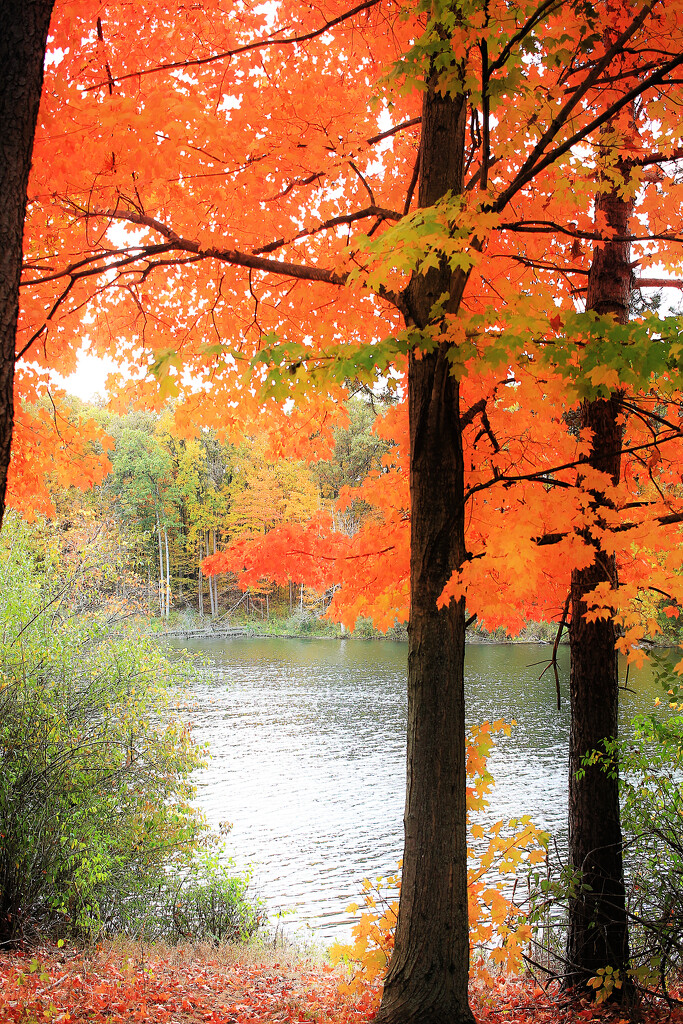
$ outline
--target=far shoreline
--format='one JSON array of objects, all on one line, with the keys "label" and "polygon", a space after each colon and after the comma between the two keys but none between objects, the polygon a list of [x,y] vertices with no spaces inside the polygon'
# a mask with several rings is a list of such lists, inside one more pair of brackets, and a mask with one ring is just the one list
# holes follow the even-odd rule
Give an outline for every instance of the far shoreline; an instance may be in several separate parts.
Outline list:
[{"label": "far shoreline", "polygon": [[[178,641],[205,641],[239,639],[271,639],[306,641],[343,640],[408,643],[407,626],[400,624],[386,633],[379,632],[365,619],[354,630],[342,632],[336,623],[326,623],[315,617],[290,616],[287,620],[276,617],[261,621],[239,621],[229,625],[218,620],[200,622],[197,615],[194,622],[181,625],[174,623],[168,629],[161,619],[148,619],[148,633],[156,638]],[[530,623],[518,636],[499,635],[499,631],[468,630],[465,643],[473,645],[532,645],[540,647],[551,647],[556,643],[557,625],[548,623]],[[639,646],[647,651],[672,649],[683,645],[683,639],[669,636],[658,641],[644,640]],[[558,645],[564,647],[569,647],[569,631],[565,628]],[[298,619],[292,629],[292,618]],[[187,612],[182,615],[187,619]]]}]

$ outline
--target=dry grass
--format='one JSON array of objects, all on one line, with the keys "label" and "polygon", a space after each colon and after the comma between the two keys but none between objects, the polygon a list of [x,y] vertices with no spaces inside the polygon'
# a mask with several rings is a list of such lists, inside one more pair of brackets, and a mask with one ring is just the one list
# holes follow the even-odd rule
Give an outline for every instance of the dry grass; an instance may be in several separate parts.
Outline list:
[{"label": "dry grass", "polygon": [[[326,951],[321,947],[307,946],[278,938],[277,942],[267,939],[258,938],[246,944],[224,942],[217,944],[205,940],[170,943],[163,941],[149,943],[126,937],[118,937],[97,944],[92,952],[100,958],[110,957],[114,960],[142,964],[151,960],[165,962],[170,966],[183,967],[189,964],[199,965],[206,963],[226,968],[239,964],[246,967],[260,965],[267,969],[276,966],[293,970],[302,966],[319,969],[326,961]],[[87,957],[87,948],[82,954]]]}]

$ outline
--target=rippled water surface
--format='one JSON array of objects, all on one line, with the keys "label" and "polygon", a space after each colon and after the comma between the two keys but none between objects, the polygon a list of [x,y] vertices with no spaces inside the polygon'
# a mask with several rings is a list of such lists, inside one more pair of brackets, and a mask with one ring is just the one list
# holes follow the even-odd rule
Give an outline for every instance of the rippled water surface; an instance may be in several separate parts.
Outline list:
[{"label": "rippled water surface", "polygon": [[[402,849],[402,819],[405,783],[406,645],[384,641],[325,640],[309,641],[256,638],[188,642],[187,647],[202,654],[210,663],[204,682],[197,689],[197,709],[193,717],[196,739],[210,743],[213,759],[199,778],[199,801],[213,824],[233,823],[226,845],[239,865],[253,865],[254,885],[274,915],[285,909],[287,928],[310,927],[321,942],[348,935],[351,919],[345,907],[359,895],[362,879],[393,871]],[[488,813],[491,820],[527,813],[562,839],[566,816],[568,709],[566,696],[557,712],[554,678],[549,670],[539,682],[539,675],[550,654],[550,647],[499,644],[469,646],[466,661],[468,721],[502,718],[517,720],[511,736],[501,741],[489,761],[496,783]],[[644,671],[621,702],[625,719],[652,700],[651,679]],[[561,650],[562,686],[566,690],[568,651]]]}]

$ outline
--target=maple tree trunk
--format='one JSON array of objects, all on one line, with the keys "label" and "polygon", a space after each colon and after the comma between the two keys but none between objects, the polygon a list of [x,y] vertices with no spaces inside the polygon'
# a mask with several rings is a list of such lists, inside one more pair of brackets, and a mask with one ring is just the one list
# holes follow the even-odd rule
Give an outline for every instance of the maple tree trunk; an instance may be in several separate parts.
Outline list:
[{"label": "maple tree trunk", "polygon": [[[467,888],[464,684],[465,613],[464,600],[439,610],[436,602],[450,576],[465,558],[464,477],[458,381],[451,372],[446,342],[429,353],[410,353],[408,376],[410,445],[411,534],[407,754],[407,787],[404,822],[405,838],[401,891],[394,949],[377,1018],[378,1024],[459,1024],[473,1021],[467,998],[469,963]],[[419,206],[430,206],[449,190],[462,191],[465,117],[466,105],[462,96],[440,96],[431,81],[423,102]],[[433,304],[445,292],[454,293],[454,276],[443,261],[440,267],[413,276],[405,296],[412,320],[421,329],[429,323]],[[455,285],[461,291],[465,281],[462,275]]]},{"label": "maple tree trunk", "polygon": [[2,152],[0,164],[0,519],[2,523],[11,450],[14,410],[13,387],[19,290],[22,262],[23,232],[32,149],[41,93],[46,42],[54,0],[4,0],[0,13],[0,142]]},{"label": "maple tree trunk", "polygon": [[[600,969],[609,965],[623,973],[629,962],[629,940],[625,901],[619,795],[618,762],[607,772],[601,764],[583,766],[584,755],[603,748],[603,740],[618,737],[618,668],[613,617],[586,622],[586,595],[601,582],[617,586],[617,560],[602,549],[599,540],[587,531],[586,537],[596,550],[592,564],[571,574],[570,671],[571,723],[569,757],[569,864],[581,874],[581,881],[587,888],[570,901],[567,940],[568,986],[583,986]],[[596,248],[589,276],[587,307],[602,315],[612,315],[620,322],[627,323],[632,282],[629,242],[612,241]],[[594,432],[588,464],[593,468],[608,474],[614,484],[619,483],[623,428],[620,422],[621,393],[613,393],[610,398],[583,403],[579,425]],[[614,191],[597,196],[595,213],[603,215],[621,238],[629,234],[632,204]],[[600,523],[600,508],[610,507],[606,495],[593,491],[593,505]],[[612,994],[618,997],[627,994],[626,986]]]}]

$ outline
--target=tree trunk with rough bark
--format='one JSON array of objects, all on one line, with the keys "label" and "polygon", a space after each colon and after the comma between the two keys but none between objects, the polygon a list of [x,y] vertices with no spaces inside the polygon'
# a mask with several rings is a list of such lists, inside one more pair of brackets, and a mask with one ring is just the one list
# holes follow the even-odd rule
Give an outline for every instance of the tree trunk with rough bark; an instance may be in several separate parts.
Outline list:
[{"label": "tree trunk with rough bark", "polygon": [[[569,862],[587,888],[578,891],[570,902],[567,940],[568,986],[583,986],[601,968],[612,966],[623,974],[629,963],[629,942],[625,900],[617,763],[607,772],[601,764],[583,766],[584,755],[603,748],[604,740],[618,737],[618,668],[613,617],[586,622],[586,595],[602,582],[617,586],[616,559],[602,549],[599,539],[588,530],[585,536],[595,549],[592,565],[571,573],[570,674],[571,723],[569,759]],[[621,324],[628,321],[632,279],[629,242],[612,241],[597,247],[589,277],[587,308],[603,315],[613,315]],[[614,392],[610,398],[583,403],[580,419],[580,427],[594,432],[588,465],[606,474],[612,483],[619,483],[622,450],[621,395]],[[628,236],[633,206],[614,190],[596,197],[596,214],[604,214],[618,236]],[[599,527],[601,510],[611,504],[603,493],[592,491],[592,505]],[[625,994],[627,986],[613,994]]]},{"label": "tree trunk with rough bark", "polygon": [[0,147],[2,151],[0,162],[0,526],[4,512],[7,478],[10,460],[14,412],[13,390],[16,335],[23,248],[23,234],[31,156],[42,87],[46,42],[54,0],[4,0],[0,12]]},{"label": "tree trunk with rough bark", "polygon": [[[405,837],[401,894],[394,950],[377,1019],[378,1024],[469,1024],[474,1020],[468,1003],[469,950],[467,893],[464,687],[465,601],[437,610],[437,600],[451,574],[465,560],[464,479],[458,380],[452,375],[447,343],[440,343],[434,351],[410,354],[408,380],[410,427],[411,554],[411,598],[409,632],[407,758],[407,790],[404,821]],[[466,102],[463,96],[437,94],[432,80],[423,100],[419,205],[427,208],[449,191],[462,192]],[[423,275],[414,275],[405,295],[412,321],[422,330],[431,322],[433,304],[446,293],[451,295],[449,311],[456,311],[466,279],[462,273],[452,273],[445,263]]]}]

